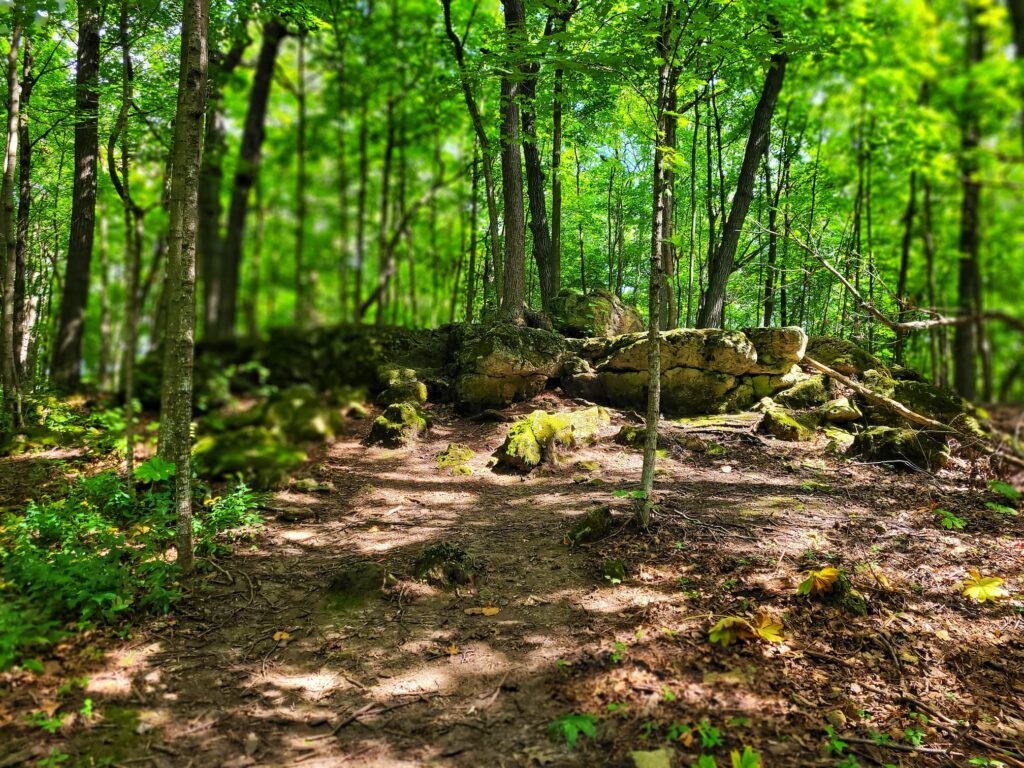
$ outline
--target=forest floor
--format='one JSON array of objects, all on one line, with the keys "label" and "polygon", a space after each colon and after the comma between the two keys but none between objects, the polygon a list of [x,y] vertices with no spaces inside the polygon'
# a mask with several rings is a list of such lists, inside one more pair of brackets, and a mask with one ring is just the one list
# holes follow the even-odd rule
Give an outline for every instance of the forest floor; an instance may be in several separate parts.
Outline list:
[{"label": "forest floor", "polygon": [[[630,501],[612,494],[637,482],[641,455],[610,440],[631,415],[618,413],[600,443],[580,450],[567,465],[523,476],[497,473],[486,465],[508,425],[474,422],[436,406],[434,430],[411,449],[387,450],[362,446],[370,421],[350,422],[349,432],[309,461],[304,474],[334,486],[325,493],[278,492],[261,534],[199,578],[171,614],[136,626],[124,640],[88,638],[37,675],[8,676],[9,691],[0,695],[0,766],[53,764],[135,766],[630,766],[630,751],[669,748],[673,765],[694,765],[704,753],[729,766],[729,751],[752,747],[767,766],[1024,765],[1024,611],[1024,522],[987,510],[985,484],[962,463],[935,476],[900,472],[828,455],[823,445],[768,441],[740,430],[703,435],[707,451],[669,449],[656,482],[660,505],[648,534],[627,525]],[[475,584],[455,592],[440,591],[410,578],[413,561],[427,545],[442,541],[460,544],[482,564]],[[841,567],[868,601],[866,617],[795,591],[806,569]],[[711,645],[707,631],[722,615],[748,616],[765,609],[784,624],[784,642]],[[330,582],[341,569],[367,559],[384,565],[399,580],[363,604],[332,600]],[[564,538],[576,517],[601,503],[613,505],[623,526],[595,545],[568,547]],[[961,584],[971,568],[1003,577],[1015,599],[979,604],[961,596]],[[47,472],[46,455],[0,466],[4,490],[21,496]],[[26,723],[26,712],[78,708],[89,697],[93,717],[70,716],[53,735]],[[452,477],[434,458],[452,441],[473,447],[472,475]],[[581,732],[572,752],[549,725],[593,722],[565,716],[595,715],[595,739]],[[623,559],[627,577],[615,586],[601,575],[607,558]],[[964,531],[939,528],[935,506],[967,520]],[[550,393],[512,412],[573,405]]]}]

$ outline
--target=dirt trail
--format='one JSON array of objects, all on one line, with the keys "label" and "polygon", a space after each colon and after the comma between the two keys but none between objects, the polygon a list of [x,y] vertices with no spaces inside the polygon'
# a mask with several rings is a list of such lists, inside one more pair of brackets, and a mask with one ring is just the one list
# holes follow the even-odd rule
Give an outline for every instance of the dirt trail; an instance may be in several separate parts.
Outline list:
[{"label": "dirt trail", "polygon": [[[331,492],[277,494],[290,522],[272,518],[253,546],[223,560],[171,617],[154,621],[130,640],[112,647],[85,687],[102,719],[73,729],[61,743],[82,765],[229,766],[435,766],[628,765],[628,749],[660,747],[670,735],[686,766],[699,756],[701,741],[670,728],[705,721],[719,729],[722,743],[707,750],[728,765],[728,749],[751,745],[763,753],[766,765],[835,765],[821,753],[825,722],[898,734],[909,724],[907,695],[947,717],[987,723],[986,740],[1004,745],[1023,732],[1021,616],[1008,605],[976,606],[959,599],[955,586],[968,566],[1019,577],[1022,561],[1022,525],[983,518],[955,475],[936,480],[822,458],[821,447],[765,443],[741,434],[718,435],[707,453],[671,450],[657,481],[665,503],[651,536],[622,530],[597,546],[568,549],[561,541],[573,517],[612,496],[639,476],[640,455],[605,440],[574,457],[600,466],[543,471],[528,478],[492,472],[485,463],[504,435],[505,424],[478,424],[439,410],[435,430],[413,449],[390,451],[361,445],[367,422],[336,442],[307,468],[310,477],[333,484]],[[867,592],[873,613],[863,618],[793,596],[803,568],[831,561],[862,579],[878,572],[889,586]],[[422,548],[438,540],[459,543],[483,564],[475,587],[448,594],[406,578]],[[751,614],[757,607],[770,609],[786,623],[786,643],[712,648],[707,642],[708,614]],[[341,605],[329,595],[332,576],[349,564],[375,560],[400,578],[395,587],[361,605]],[[964,731],[930,724],[926,741],[943,749],[914,755],[915,765],[964,764],[966,757],[988,753]],[[548,739],[548,723],[573,711],[601,716],[597,743],[582,739],[574,753]],[[453,440],[473,447],[472,475],[453,477],[438,468],[434,457]],[[968,533],[940,531],[924,508],[933,501],[959,511],[972,504]],[[602,583],[601,562],[609,555],[625,560],[629,576],[617,588]],[[896,762],[907,753],[851,743],[863,759]],[[466,607],[500,607],[497,615],[467,615]]]}]

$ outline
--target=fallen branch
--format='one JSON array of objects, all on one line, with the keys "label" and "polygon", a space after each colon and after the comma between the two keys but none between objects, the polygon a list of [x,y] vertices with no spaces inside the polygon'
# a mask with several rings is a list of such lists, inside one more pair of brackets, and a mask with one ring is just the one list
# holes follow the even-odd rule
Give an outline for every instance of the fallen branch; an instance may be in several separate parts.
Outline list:
[{"label": "fallen branch", "polygon": [[914,424],[942,434],[953,436],[965,446],[975,449],[988,456],[996,456],[1018,466],[1024,467],[1024,460],[1014,455],[1001,452],[984,442],[978,440],[976,436],[912,411],[904,405],[857,382],[810,357],[804,356],[802,363],[808,367],[819,372],[849,388],[869,401],[886,409]]}]

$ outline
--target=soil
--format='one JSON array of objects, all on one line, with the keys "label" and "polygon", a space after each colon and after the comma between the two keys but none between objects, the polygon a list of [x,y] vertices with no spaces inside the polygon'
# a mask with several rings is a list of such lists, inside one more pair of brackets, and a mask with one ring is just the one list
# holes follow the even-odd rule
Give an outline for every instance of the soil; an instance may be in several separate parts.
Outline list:
[{"label": "soil", "polygon": [[[1024,766],[1024,522],[986,509],[985,467],[958,462],[937,475],[901,472],[829,454],[824,445],[763,440],[735,421],[721,427],[666,425],[691,437],[660,460],[653,528],[645,533],[630,525],[632,501],[613,492],[636,487],[641,454],[610,439],[634,415],[617,413],[599,443],[529,475],[497,473],[487,465],[508,424],[474,422],[435,406],[433,430],[410,449],[388,450],[362,446],[370,421],[351,422],[348,433],[313,457],[303,475],[331,484],[329,491],[276,493],[262,534],[206,568],[171,614],[136,625],[124,639],[84,636],[47,662],[45,675],[14,672],[0,678],[0,766],[43,765],[46,754],[77,766],[632,766],[631,751],[669,748],[673,765],[693,765],[703,752],[729,766],[729,752],[751,746],[768,766],[867,765],[985,765]],[[413,563],[426,546],[439,542],[461,545],[479,565],[472,583],[449,593],[412,579]],[[763,610],[784,625],[781,644],[746,639],[724,648],[709,642],[708,629],[722,616],[752,617]],[[796,593],[807,569],[839,567],[867,602],[868,615],[858,615],[855,605]],[[565,536],[577,518],[596,505],[612,505],[617,521],[613,534],[595,545],[568,547]],[[336,574],[370,560],[392,576],[364,600],[331,592]],[[971,568],[1004,578],[1012,599],[978,604],[961,595],[961,585]],[[0,464],[0,481],[20,497],[45,474],[45,456]],[[596,716],[596,737],[581,733],[572,752],[550,724],[587,713]],[[435,457],[453,441],[474,449],[469,476],[438,468]],[[70,714],[53,735],[26,723],[25,713],[57,709]],[[551,392],[511,413],[575,406]],[[964,530],[944,530],[933,510],[941,507],[966,520]],[[603,577],[607,559],[623,560],[623,583]],[[91,719],[78,712],[91,699]]]}]

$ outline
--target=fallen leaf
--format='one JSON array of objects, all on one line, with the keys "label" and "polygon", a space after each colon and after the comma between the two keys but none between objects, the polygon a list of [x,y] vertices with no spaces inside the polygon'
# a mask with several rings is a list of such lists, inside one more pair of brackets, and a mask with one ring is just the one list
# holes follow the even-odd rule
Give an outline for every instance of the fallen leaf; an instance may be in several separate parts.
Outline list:
[{"label": "fallen leaf", "polygon": [[493,606],[488,606],[484,607],[471,607],[463,609],[466,615],[477,615],[492,616],[497,614],[500,612],[500,608]]},{"label": "fallen leaf", "polygon": [[444,648],[445,653],[450,656],[456,656],[459,652],[459,648],[454,642]]},{"label": "fallen leaf", "polygon": [[830,591],[840,575],[840,571],[833,567],[826,567],[819,570],[812,570],[807,572],[806,579],[798,586],[797,595],[820,594]]},{"label": "fallen leaf", "polygon": [[710,629],[708,633],[709,641],[713,644],[719,644],[726,648],[733,643],[752,634],[751,624],[741,617],[728,616],[723,618]]},{"label": "fallen leaf", "polygon": [[762,640],[772,643],[781,643],[783,639],[782,635],[783,625],[765,612],[757,613],[757,615],[751,625],[753,634]]},{"label": "fallen leaf", "polygon": [[274,633],[272,639],[276,642],[281,642],[286,641],[290,639],[290,633],[283,631],[278,631]]},{"label": "fallen leaf", "polygon": [[975,569],[971,569],[967,580],[962,583],[963,595],[978,602],[994,601],[1008,596],[1009,592],[1002,586],[1004,579],[997,577],[984,577]]}]

